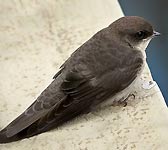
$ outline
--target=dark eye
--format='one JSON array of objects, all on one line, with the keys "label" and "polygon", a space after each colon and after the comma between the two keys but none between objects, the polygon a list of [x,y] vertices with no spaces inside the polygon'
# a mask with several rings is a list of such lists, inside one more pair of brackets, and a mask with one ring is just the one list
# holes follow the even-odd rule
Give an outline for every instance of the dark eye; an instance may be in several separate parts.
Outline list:
[{"label": "dark eye", "polygon": [[140,31],[136,33],[136,37],[140,40],[145,39],[147,37],[147,33],[144,31]]}]

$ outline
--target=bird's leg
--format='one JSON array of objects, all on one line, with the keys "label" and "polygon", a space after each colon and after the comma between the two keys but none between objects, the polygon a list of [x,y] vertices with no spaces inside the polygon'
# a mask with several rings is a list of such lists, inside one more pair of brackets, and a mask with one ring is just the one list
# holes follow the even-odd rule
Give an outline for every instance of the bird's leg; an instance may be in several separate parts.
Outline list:
[{"label": "bird's leg", "polygon": [[129,94],[127,98],[126,97],[127,101],[130,97],[134,97],[132,98],[135,99],[135,94]]},{"label": "bird's leg", "polygon": [[135,94],[130,94],[127,96],[128,97],[123,100],[123,99],[119,101],[118,100],[118,105],[123,105],[123,107],[126,107],[127,105],[127,101],[128,101],[130,97],[134,97],[132,98],[135,99]]},{"label": "bird's leg", "polygon": [[127,105],[127,98],[125,99],[123,101],[123,99],[117,102],[118,103],[114,106],[118,105],[122,105],[120,106],[126,107]]}]

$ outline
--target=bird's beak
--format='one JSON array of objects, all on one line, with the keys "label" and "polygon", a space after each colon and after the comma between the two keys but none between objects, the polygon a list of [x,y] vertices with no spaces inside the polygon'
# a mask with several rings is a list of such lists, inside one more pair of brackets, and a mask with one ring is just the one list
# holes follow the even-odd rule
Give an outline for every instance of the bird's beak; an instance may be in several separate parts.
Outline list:
[{"label": "bird's beak", "polygon": [[162,34],[156,31],[153,32],[153,37],[160,36]]}]

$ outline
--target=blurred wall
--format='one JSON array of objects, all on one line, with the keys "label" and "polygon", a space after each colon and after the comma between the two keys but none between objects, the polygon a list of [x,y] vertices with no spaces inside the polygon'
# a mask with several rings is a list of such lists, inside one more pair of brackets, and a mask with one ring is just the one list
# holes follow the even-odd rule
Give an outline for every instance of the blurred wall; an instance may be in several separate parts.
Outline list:
[{"label": "blurred wall", "polygon": [[153,24],[156,31],[158,31],[163,35],[158,38],[156,38],[152,41],[147,49],[147,61],[154,79],[158,84],[162,92],[167,104],[168,104],[168,1],[164,0],[143,0],[139,1],[131,0],[119,0],[119,2],[123,11],[125,15],[133,15],[142,16]]}]

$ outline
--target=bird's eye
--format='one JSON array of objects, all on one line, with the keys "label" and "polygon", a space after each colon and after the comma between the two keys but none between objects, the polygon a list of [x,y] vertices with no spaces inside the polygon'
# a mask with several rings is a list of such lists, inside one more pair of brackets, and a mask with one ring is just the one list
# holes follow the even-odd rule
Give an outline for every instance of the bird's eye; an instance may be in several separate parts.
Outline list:
[{"label": "bird's eye", "polygon": [[136,37],[140,40],[145,39],[147,35],[145,31],[140,31],[136,33]]}]

